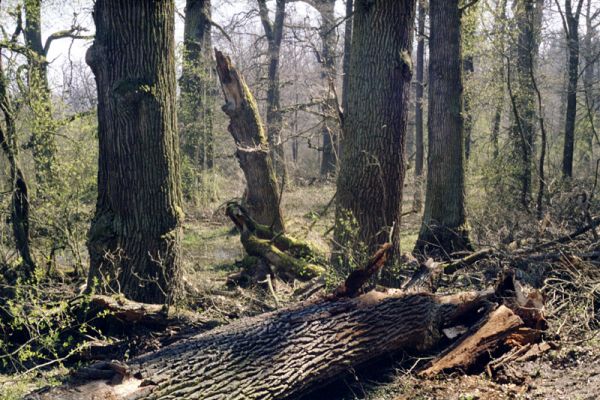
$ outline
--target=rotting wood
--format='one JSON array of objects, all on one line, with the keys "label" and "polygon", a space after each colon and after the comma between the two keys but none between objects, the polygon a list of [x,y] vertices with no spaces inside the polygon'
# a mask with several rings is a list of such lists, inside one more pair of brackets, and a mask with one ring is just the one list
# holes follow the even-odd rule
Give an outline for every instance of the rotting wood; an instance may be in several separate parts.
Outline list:
[{"label": "rotting wood", "polygon": [[482,319],[457,341],[429,363],[428,367],[419,374],[423,376],[433,376],[445,371],[460,369],[465,372],[478,366],[486,364],[494,353],[505,352],[509,349],[519,348],[533,344],[540,340],[542,331],[547,327],[543,312],[543,298],[539,291],[525,288],[516,280],[512,271],[505,271],[501,277],[495,292],[503,299],[503,303]]},{"label": "rotting wood", "polygon": [[385,264],[393,248],[392,243],[384,243],[370,259],[364,268],[355,270],[351,272],[345,282],[336,289],[333,296],[340,297],[354,297],[358,294],[360,290],[370,278],[377,274]]},{"label": "rotting wood", "polygon": [[278,185],[269,152],[269,147],[256,102],[242,76],[233,65],[229,57],[215,49],[217,71],[226,103],[222,108],[230,119],[229,130],[233,137],[236,145],[236,156],[244,173],[247,184],[243,202],[253,218],[260,223],[272,227],[275,231],[284,232],[284,223],[280,206],[280,195]]},{"label": "rotting wood", "polygon": [[[234,223],[240,232],[241,241],[248,255],[257,259],[247,260],[242,264],[248,264],[241,273],[230,276],[230,280],[239,281],[243,278],[248,278],[255,281],[264,279],[263,275],[270,273],[280,278],[288,280],[293,279],[308,280],[321,275],[325,272],[325,257],[309,244],[279,232],[267,226],[257,223],[249,214],[244,207],[234,202],[229,202],[226,208],[226,213]],[[267,263],[266,269],[255,265],[260,259]]]}]

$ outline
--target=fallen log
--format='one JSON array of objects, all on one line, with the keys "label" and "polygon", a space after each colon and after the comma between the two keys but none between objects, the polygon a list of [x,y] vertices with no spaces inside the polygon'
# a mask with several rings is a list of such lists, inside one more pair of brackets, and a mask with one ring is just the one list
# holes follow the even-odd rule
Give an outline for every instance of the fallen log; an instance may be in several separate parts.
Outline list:
[{"label": "fallen log", "polygon": [[[154,353],[133,359],[127,363],[105,363],[85,370],[86,377],[100,379],[77,386],[68,386],[30,395],[28,399],[167,399],[186,398],[209,399],[284,399],[306,394],[312,390],[363,363],[396,351],[403,350],[415,353],[432,351],[445,341],[444,329],[456,326],[479,326],[495,308],[493,301],[506,297],[510,289],[501,284],[503,294],[490,290],[479,292],[466,292],[445,296],[422,293],[407,293],[396,290],[384,293],[373,291],[355,298],[328,298],[313,302],[305,302],[286,309],[242,320],[166,347]],[[506,324],[512,328],[519,324]]]}]

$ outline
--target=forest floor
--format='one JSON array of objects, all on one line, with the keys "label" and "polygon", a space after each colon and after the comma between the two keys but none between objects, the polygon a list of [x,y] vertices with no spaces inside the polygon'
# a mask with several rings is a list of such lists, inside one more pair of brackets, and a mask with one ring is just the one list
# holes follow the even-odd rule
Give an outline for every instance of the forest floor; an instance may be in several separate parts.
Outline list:
[{"label": "forest floor", "polygon": [[[600,399],[600,337],[599,332],[579,330],[579,336],[565,336],[556,334],[573,320],[566,319],[551,323],[547,338],[555,347],[537,359],[503,366],[501,374],[484,372],[474,375],[455,374],[429,379],[420,378],[415,372],[428,358],[417,359],[407,355],[395,355],[383,360],[377,360],[377,369],[371,365],[357,369],[344,378],[309,395],[305,399],[357,399],[380,400],[427,399]],[[222,203],[216,201],[202,211],[190,212],[185,220],[184,256],[187,280],[199,295],[188,300],[187,307],[201,319],[223,324],[235,319],[283,307],[294,300],[285,286],[278,289],[278,302],[265,290],[258,288],[234,288],[226,286],[227,276],[237,270],[236,264],[244,255],[238,233],[232,229],[231,221],[225,216]],[[335,191],[334,184],[316,183],[290,188],[286,193],[282,204],[289,233],[297,238],[309,240],[324,251],[328,249],[334,209],[332,202]],[[44,372],[40,370],[26,376],[0,376],[0,400],[20,399],[21,395],[39,386],[60,382],[69,372],[68,368],[58,367]],[[405,216],[401,227],[402,251],[410,251],[418,234],[420,214],[410,213]],[[464,282],[482,274],[481,267],[473,265],[460,272],[454,282]],[[405,193],[403,210],[412,209],[413,193]],[[232,198],[240,194],[233,192],[220,194],[220,198]],[[343,277],[332,277],[335,282]]]}]

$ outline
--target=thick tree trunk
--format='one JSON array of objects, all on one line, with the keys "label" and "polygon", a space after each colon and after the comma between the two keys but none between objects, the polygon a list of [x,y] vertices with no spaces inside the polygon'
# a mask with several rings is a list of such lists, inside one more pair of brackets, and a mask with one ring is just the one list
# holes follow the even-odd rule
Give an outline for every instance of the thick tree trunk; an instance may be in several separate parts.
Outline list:
[{"label": "thick tree trunk", "polygon": [[282,140],[283,119],[280,109],[280,81],[279,76],[280,52],[283,35],[283,28],[285,16],[286,0],[277,0],[276,5],[275,18],[273,23],[270,22],[266,0],[258,0],[259,10],[261,20],[268,43],[269,62],[268,71],[267,108],[267,134],[270,150],[270,154],[272,162],[276,175],[281,178],[283,185],[287,179],[287,170],[284,147]]},{"label": "thick tree trunk", "polygon": [[38,192],[43,197],[44,192],[48,190],[53,178],[52,171],[56,150],[56,144],[55,135],[57,127],[52,114],[51,94],[48,82],[46,52],[42,41],[41,0],[27,0],[25,4],[25,25],[24,34],[26,45],[29,51],[27,56],[28,64],[28,74],[29,102],[32,112],[32,135],[31,142]]},{"label": "thick tree trunk", "polygon": [[430,41],[428,138],[429,147],[426,198],[422,225],[415,249],[419,253],[434,253],[446,257],[452,252],[471,248],[469,240],[465,209],[464,151],[463,98],[461,70],[461,18],[458,0],[430,0],[430,18],[431,24]]},{"label": "thick tree trunk", "polygon": [[[388,241],[392,229],[392,240],[395,252],[399,251],[399,232],[404,174],[404,145],[407,126],[409,95],[412,72],[411,54],[415,11],[415,1],[398,1],[386,0],[373,3],[366,0],[360,0],[355,3],[351,61],[348,90],[348,105],[344,119],[343,154],[337,185],[337,198],[335,242],[339,245],[333,258],[336,263],[347,265],[351,251],[358,250],[357,242],[349,240],[354,237],[366,245],[370,254],[380,245]],[[348,223],[352,220],[356,220],[356,231],[348,232]]]},{"label": "thick tree trunk", "polygon": [[214,163],[213,112],[216,95],[216,83],[213,73],[211,30],[211,0],[187,0],[185,10],[183,62],[180,83],[181,93],[179,111],[180,133],[181,147],[183,151],[183,155],[187,156],[196,168],[203,170],[212,168]]},{"label": "thick tree trunk", "polygon": [[277,182],[269,154],[269,146],[255,101],[243,78],[233,66],[229,58],[220,52],[215,50],[217,69],[226,103],[223,107],[223,111],[229,116],[230,120],[229,130],[235,141],[237,149],[236,155],[246,178],[246,189],[243,203],[253,219],[260,223],[271,227],[275,230],[281,232],[285,229],[280,206],[280,195]]},{"label": "thick tree trunk", "polygon": [[494,294],[490,292],[467,292],[449,296],[436,296],[428,294],[390,294],[371,292],[353,299],[326,300],[296,305],[291,308],[241,320],[230,325],[195,336],[151,354],[132,360],[126,365],[115,365],[114,370],[128,377],[120,384],[110,386],[102,382],[95,382],[70,390],[51,392],[52,398],[71,399],[86,399],[101,395],[116,399],[163,399],[186,398],[217,399],[285,399],[304,394],[362,363],[402,349],[420,352],[434,349],[443,337],[442,328],[461,324],[468,320],[477,320],[477,311]]},{"label": "thick tree trunk", "polygon": [[565,0],[565,16],[567,28],[566,36],[568,53],[567,68],[568,74],[567,97],[563,155],[562,172],[564,177],[571,178],[573,174],[573,161],[575,142],[575,129],[577,106],[577,89],[579,74],[579,33],[578,33],[581,4],[584,0],[579,0],[577,10],[574,12],[572,8],[571,0]]},{"label": "thick tree trunk", "polygon": [[99,284],[98,290],[103,290],[105,285],[133,300],[151,303],[160,303],[172,301],[180,280],[179,262],[182,213],[179,170],[179,144],[176,132],[174,38],[174,5],[172,1],[160,1],[146,0],[134,2],[118,0],[97,0],[93,14],[96,27],[95,41],[85,57],[95,75],[98,92],[99,152],[98,195],[96,210],[89,232],[90,271],[88,281],[88,289]]}]

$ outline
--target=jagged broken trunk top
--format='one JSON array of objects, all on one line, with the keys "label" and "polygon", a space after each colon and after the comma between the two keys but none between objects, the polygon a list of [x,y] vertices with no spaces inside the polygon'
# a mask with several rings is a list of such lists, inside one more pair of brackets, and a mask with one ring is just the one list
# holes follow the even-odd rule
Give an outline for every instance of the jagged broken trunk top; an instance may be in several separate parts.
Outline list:
[{"label": "jagged broken trunk top", "polygon": [[278,231],[284,231],[284,224],[280,207],[280,196],[277,181],[269,154],[269,147],[256,102],[240,73],[236,70],[227,56],[215,49],[218,74],[226,103],[221,109],[230,117],[229,131],[232,135],[236,144],[236,154],[246,179],[247,184],[244,196],[244,205],[248,210],[253,219],[262,224],[267,225]]}]

